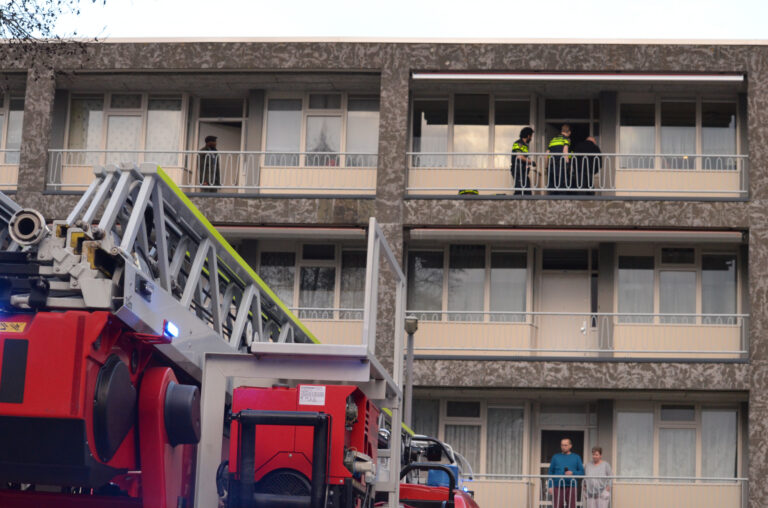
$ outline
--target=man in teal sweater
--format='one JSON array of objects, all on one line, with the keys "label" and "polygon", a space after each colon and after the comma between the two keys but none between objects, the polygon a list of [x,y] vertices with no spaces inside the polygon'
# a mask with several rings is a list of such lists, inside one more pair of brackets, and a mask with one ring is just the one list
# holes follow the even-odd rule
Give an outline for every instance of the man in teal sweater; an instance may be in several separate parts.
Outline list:
[{"label": "man in teal sweater", "polygon": [[572,476],[584,476],[584,470],[581,457],[577,454],[571,452],[572,446],[572,441],[568,438],[563,438],[560,444],[561,452],[554,455],[551,459],[548,474],[552,476],[565,476],[567,477],[554,478],[548,479],[548,489],[553,498],[552,508],[576,508],[578,479],[574,478],[565,478]]}]

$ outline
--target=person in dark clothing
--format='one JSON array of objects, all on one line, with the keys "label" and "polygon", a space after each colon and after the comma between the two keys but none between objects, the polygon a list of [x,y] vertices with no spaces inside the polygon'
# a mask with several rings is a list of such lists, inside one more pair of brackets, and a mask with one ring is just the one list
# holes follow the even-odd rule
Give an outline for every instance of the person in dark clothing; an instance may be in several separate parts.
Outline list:
[{"label": "person in dark clothing", "polygon": [[586,190],[580,194],[587,195],[594,195],[593,176],[602,169],[601,151],[596,142],[595,138],[590,136],[574,145],[573,150],[574,155],[573,160],[573,176],[571,188],[582,189]]},{"label": "person in dark clothing", "polygon": [[571,134],[570,124],[563,124],[561,128],[561,133],[550,140],[547,152],[553,154],[548,157],[547,180],[547,184],[550,194],[561,194],[566,193],[559,189],[567,189],[572,179],[570,170]]},{"label": "person in dark clothing", "polygon": [[198,159],[198,164],[199,184],[205,188],[201,189],[205,192],[215,192],[217,187],[221,185],[220,180],[219,156],[217,153],[217,137],[210,135],[205,137],[205,145],[199,150]]},{"label": "person in dark clothing", "polygon": [[530,127],[526,127],[521,130],[519,139],[515,141],[512,147],[512,157],[511,168],[515,195],[530,195],[531,191],[525,189],[530,189],[529,170],[535,166],[535,162],[527,155],[529,152],[529,145],[532,140],[534,130]]}]

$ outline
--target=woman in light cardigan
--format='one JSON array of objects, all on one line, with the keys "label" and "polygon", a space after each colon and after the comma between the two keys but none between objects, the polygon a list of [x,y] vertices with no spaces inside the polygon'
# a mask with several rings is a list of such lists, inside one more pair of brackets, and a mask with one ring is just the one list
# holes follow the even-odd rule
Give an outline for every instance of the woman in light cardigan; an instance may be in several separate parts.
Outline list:
[{"label": "woman in light cardigan", "polygon": [[592,461],[585,465],[585,484],[586,508],[609,508],[611,496],[610,492],[611,486],[611,480],[610,478],[613,474],[610,464],[602,459],[602,449],[599,445],[592,448]]}]

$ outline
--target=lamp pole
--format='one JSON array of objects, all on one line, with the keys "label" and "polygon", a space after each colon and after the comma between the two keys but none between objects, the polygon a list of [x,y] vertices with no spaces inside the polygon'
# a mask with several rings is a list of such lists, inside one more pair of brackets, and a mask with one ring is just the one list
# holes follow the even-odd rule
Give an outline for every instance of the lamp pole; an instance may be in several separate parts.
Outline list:
[{"label": "lamp pole", "polygon": [[418,318],[412,315],[405,318],[405,330],[407,334],[406,370],[407,377],[404,397],[404,418],[405,422],[408,426],[412,426],[412,401],[413,379],[414,334],[418,329]]}]

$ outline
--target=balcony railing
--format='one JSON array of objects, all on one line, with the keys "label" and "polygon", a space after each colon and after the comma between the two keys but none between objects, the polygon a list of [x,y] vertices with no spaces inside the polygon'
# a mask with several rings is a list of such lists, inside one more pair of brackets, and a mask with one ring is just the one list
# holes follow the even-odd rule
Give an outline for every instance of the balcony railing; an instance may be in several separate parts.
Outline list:
[{"label": "balcony railing", "polygon": [[152,162],[161,165],[181,188],[188,192],[287,194],[375,194],[377,155],[368,153],[269,152],[235,151],[151,151],[129,150],[73,150],[50,150],[47,185],[50,190],[84,190],[91,181],[93,166],[127,162],[132,163]]},{"label": "balcony railing", "polygon": [[[558,506],[570,506],[566,502],[571,501],[574,508],[743,508],[747,502],[747,478],[692,477],[651,477],[633,476],[587,477],[527,475],[477,474],[469,481],[464,481],[463,486],[474,493],[474,498],[480,506],[491,506],[501,508],[540,508]],[[563,487],[572,487],[573,491],[568,491]],[[549,491],[550,481],[553,491]]]},{"label": "balcony railing", "polygon": [[363,308],[292,307],[291,310],[313,333],[322,343],[335,344],[358,344],[363,331]]},{"label": "balcony railing", "polygon": [[16,149],[4,149],[0,151],[0,190],[16,190],[18,183],[18,168],[19,164],[20,150]]},{"label": "balcony railing", "polygon": [[408,193],[422,195],[456,195],[462,190],[476,190],[479,194],[526,195],[534,196],[563,195],[567,196],[590,195],[625,197],[631,196],[738,198],[747,196],[748,155],[658,154],[573,154],[566,156],[538,153],[528,153],[529,163],[515,158],[508,153],[487,153],[409,152],[408,157]]},{"label": "balcony railing", "polygon": [[435,311],[411,310],[407,313],[419,318],[419,329],[414,338],[415,353],[424,355],[489,356],[552,356],[678,359],[746,359],[748,355],[749,314],[679,314],[535,312]]}]

